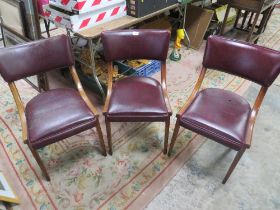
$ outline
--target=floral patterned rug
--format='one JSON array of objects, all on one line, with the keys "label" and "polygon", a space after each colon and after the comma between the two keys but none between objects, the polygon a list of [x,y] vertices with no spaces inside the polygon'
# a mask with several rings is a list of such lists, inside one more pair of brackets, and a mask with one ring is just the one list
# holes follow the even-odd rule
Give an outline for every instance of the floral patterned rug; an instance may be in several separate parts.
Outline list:
[{"label": "floral patterned rug", "polygon": [[[20,122],[14,101],[7,85],[0,78],[0,138],[1,142],[0,151],[0,168],[9,179],[21,200],[21,204],[13,209],[73,209],[77,210],[94,209],[143,209],[160,191],[176,173],[180,168],[204,142],[204,138],[192,132],[185,130],[180,132],[173,154],[170,158],[162,154],[164,130],[163,123],[113,123],[113,156],[104,157],[100,154],[97,136],[94,130],[84,132],[80,134],[44,148],[39,151],[42,158],[50,174],[51,182],[47,182],[42,175],[27,146],[22,143]],[[182,60],[179,62],[168,61],[168,70],[167,79],[170,100],[174,115],[186,100],[190,94],[200,71],[204,46],[198,51],[182,49]],[[225,88],[242,94],[251,84],[240,78],[215,71],[208,71],[203,87],[216,87]],[[37,94],[25,81],[18,81],[17,85],[25,103]],[[264,45],[274,44],[271,37],[260,42]],[[170,138],[174,127],[175,119],[173,116],[170,128]],[[102,123],[102,130],[106,138],[104,124]],[[159,78],[159,73],[154,77]]]},{"label": "floral patterned rug", "polygon": [[[113,128],[114,152],[113,156],[104,157],[100,154],[97,136],[94,131],[88,131],[42,149],[40,153],[48,169],[52,180],[50,183],[46,182],[26,145],[21,142],[21,126],[13,99],[7,85],[1,80],[0,85],[1,89],[0,100],[1,105],[0,114],[1,160],[6,159],[4,169],[10,167],[10,174],[16,174],[15,180],[19,184],[15,184],[22,197],[22,205],[23,209],[111,209],[125,209],[142,199],[142,208],[152,198],[151,194],[145,192],[152,191],[153,196],[164,186],[180,166],[199,146],[201,138],[191,132],[182,132],[174,150],[174,155],[170,158],[162,154],[162,148],[164,129],[161,123],[115,123]],[[184,51],[184,59],[179,63],[169,63],[168,73],[169,95],[174,113],[176,113],[188,96],[197,78],[202,55],[202,51]],[[206,86],[221,87],[236,91],[243,89],[247,84],[242,79],[212,71],[207,75]],[[25,102],[31,99],[37,93],[30,86],[23,81],[19,81],[17,84]],[[175,119],[172,120],[171,129],[173,128]],[[196,139],[195,144],[190,140]]]}]

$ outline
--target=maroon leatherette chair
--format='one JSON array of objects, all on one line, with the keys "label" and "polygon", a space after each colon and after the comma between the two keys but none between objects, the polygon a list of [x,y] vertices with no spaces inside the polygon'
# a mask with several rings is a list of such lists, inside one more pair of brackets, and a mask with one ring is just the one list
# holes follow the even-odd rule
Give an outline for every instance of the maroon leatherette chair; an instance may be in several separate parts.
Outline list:
[{"label": "maroon leatherette chair", "polygon": [[[109,154],[112,154],[111,128],[110,123],[113,122],[165,122],[164,154],[167,154],[168,139],[171,110],[168,99],[166,85],[166,61],[168,50],[170,35],[169,31],[161,30],[117,30],[103,32],[101,36],[104,49],[105,58],[108,63],[108,85],[107,98],[105,104],[104,111],[109,149]],[[157,60],[161,61],[161,83],[150,77],[127,77],[113,83],[112,81],[113,69],[112,62],[116,60],[123,60],[126,59],[144,59]]]},{"label": "maroon leatherette chair", "polygon": [[[188,100],[177,115],[177,119],[168,155],[171,155],[173,147],[177,137],[180,126],[189,129],[237,151],[237,154],[224,179],[223,184],[226,182],[246,149],[250,147],[252,138],[252,134],[254,125],[258,111],[268,88],[273,82],[279,74],[280,70],[280,52],[259,46],[242,42],[231,40],[216,36],[212,36],[208,39],[203,61],[203,67],[198,80],[192,93]],[[207,68],[217,70],[236,75],[261,85],[261,88],[252,108],[248,102],[241,96],[233,92],[226,90],[214,88],[209,88],[199,91],[201,85],[206,72]]]},{"label": "maroon leatherette chair", "polygon": [[[22,136],[23,140],[28,146],[41,169],[49,182],[50,178],[44,165],[36,149],[41,148],[91,128],[96,127],[100,141],[103,155],[106,155],[104,142],[98,118],[98,113],[87,97],[83,89],[74,66],[74,59],[71,51],[71,47],[68,39],[66,35],[61,35],[50,38],[8,48],[2,48],[0,51],[0,74],[9,85],[16,103],[19,113],[22,126]],[[61,88],[43,92],[33,98],[24,106],[14,82],[23,78],[55,69],[65,67],[69,67],[72,76],[78,90],[67,88]]]}]

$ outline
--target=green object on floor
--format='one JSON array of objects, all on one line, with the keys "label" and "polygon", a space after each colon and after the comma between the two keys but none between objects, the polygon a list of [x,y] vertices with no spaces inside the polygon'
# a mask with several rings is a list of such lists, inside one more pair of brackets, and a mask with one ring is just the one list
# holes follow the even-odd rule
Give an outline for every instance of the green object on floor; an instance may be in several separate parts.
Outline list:
[{"label": "green object on floor", "polygon": [[191,0],[178,0],[179,3],[183,4],[187,4],[193,1]]},{"label": "green object on floor", "polygon": [[180,61],[181,59],[181,53],[180,55],[177,49],[173,49],[172,52],[169,57],[171,59],[169,60],[176,61]]}]

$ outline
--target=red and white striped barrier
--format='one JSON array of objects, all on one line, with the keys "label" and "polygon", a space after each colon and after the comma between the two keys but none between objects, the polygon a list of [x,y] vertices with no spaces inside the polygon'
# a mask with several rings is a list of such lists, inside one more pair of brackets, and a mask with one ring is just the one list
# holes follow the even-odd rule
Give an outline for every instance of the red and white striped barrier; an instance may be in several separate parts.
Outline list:
[{"label": "red and white striped barrier", "polygon": [[92,11],[95,11],[103,8],[125,2],[127,0],[50,0],[50,5],[52,5],[63,9],[67,11],[73,12],[74,11],[78,12],[80,14]]},{"label": "red and white striped barrier", "polygon": [[52,8],[51,8],[47,5],[44,6],[44,16],[55,23],[58,26],[64,27],[70,29],[74,32],[78,32],[85,29],[101,24],[126,15],[126,3],[124,0],[124,2],[111,6],[103,8],[93,12],[88,12],[88,13],[68,15],[68,14],[61,12]]}]

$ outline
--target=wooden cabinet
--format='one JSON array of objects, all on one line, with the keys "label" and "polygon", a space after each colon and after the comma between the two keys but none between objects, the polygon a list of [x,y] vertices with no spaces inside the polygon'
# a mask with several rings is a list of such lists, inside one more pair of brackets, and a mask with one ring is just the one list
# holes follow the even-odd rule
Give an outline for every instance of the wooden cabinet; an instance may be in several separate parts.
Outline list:
[{"label": "wooden cabinet", "polygon": [[[223,35],[238,39],[242,39],[251,42],[257,42],[259,36],[264,30],[274,8],[277,0],[229,0],[227,9],[223,23],[221,31],[221,35]],[[226,23],[229,13],[230,9],[237,9],[238,13],[233,30],[225,34],[224,34]],[[261,20],[259,25],[257,25],[257,21],[261,16]]]}]

